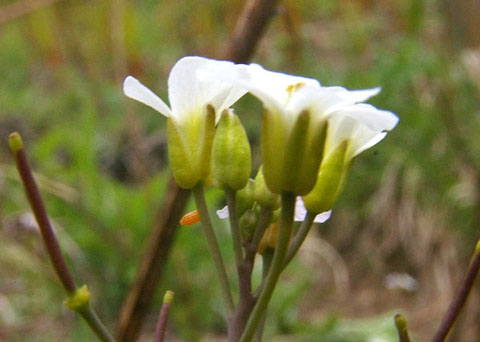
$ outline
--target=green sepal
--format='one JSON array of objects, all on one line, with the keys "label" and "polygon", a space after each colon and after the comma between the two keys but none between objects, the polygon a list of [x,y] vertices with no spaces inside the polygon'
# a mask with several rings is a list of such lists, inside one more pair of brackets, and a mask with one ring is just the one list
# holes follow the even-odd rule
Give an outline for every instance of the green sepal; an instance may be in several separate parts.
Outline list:
[{"label": "green sepal", "polygon": [[287,143],[284,158],[282,180],[282,190],[285,191],[297,194],[302,182],[301,175],[302,165],[306,155],[306,150],[308,139],[308,131],[311,117],[309,111],[302,111],[299,115],[295,123]]},{"label": "green sepal", "polygon": [[207,181],[210,173],[210,165],[212,145],[215,132],[215,112],[212,106],[207,106],[205,115],[193,115],[191,122],[184,123],[180,125],[173,119],[170,116],[167,121],[167,132],[168,152],[171,170],[178,185],[183,188],[190,189],[202,181]]},{"label": "green sepal", "polygon": [[263,166],[261,166],[258,171],[257,175],[254,182],[254,199],[260,206],[274,210],[280,207],[280,195],[272,192],[265,182],[265,178],[263,172]]},{"label": "green sepal", "polygon": [[348,145],[348,141],[345,140],[331,153],[322,161],[316,183],[312,191],[307,195],[303,197],[304,204],[307,210],[314,213],[319,213],[327,211],[331,209],[335,203],[345,184],[348,171],[351,163],[344,163]]},{"label": "green sepal", "polygon": [[87,310],[88,308],[90,297],[91,296],[88,288],[87,285],[83,285],[83,286],[79,288],[66,299],[64,303],[70,310],[77,312],[82,312]]},{"label": "green sepal", "polygon": [[213,142],[212,153],[212,178],[214,185],[220,188],[228,187],[233,190],[239,190],[244,188],[247,184],[251,171],[251,153],[250,146],[247,135],[238,117],[229,110],[225,110],[222,115],[217,128]]},{"label": "green sepal", "polygon": [[286,142],[287,129],[285,125],[285,121],[277,115],[269,110],[265,109],[262,123],[261,146],[263,166],[265,178],[265,181],[271,191],[278,194],[282,193],[283,177],[283,170]]},{"label": "green sepal", "polygon": [[291,134],[286,149],[284,168],[283,190],[299,195],[306,195],[312,190],[315,184],[323,154],[324,147],[328,125],[327,121],[323,121],[318,124],[314,124],[311,120],[309,111],[304,111],[299,115]]}]

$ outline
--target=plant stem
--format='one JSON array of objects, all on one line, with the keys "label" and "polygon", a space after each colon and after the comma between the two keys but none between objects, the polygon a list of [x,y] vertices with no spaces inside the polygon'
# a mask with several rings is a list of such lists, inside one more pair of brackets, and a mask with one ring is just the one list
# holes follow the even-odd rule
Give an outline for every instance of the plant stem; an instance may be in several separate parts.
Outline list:
[{"label": "plant stem", "polygon": [[171,291],[167,291],[165,295],[164,296],[163,302],[159,315],[154,338],[154,342],[163,342],[164,340],[165,332],[166,328],[166,324],[171,303],[175,294]]},{"label": "plant stem", "polygon": [[192,193],[196,203],[197,209],[200,215],[202,226],[209,250],[213,259],[221,287],[222,295],[227,311],[227,315],[230,316],[234,310],[234,305],[227,274],[223,259],[219,247],[208,212],[203,189],[203,185],[199,184],[192,189]]},{"label": "plant stem", "polygon": [[288,265],[297,253],[303,243],[311,228],[316,215],[315,213],[308,212],[298,231],[295,235],[288,249],[287,254],[285,258],[284,265],[284,269]]},{"label": "plant stem", "polygon": [[477,244],[475,252],[471,261],[465,277],[456,296],[451,303],[444,316],[440,325],[431,341],[433,342],[443,342],[447,336],[450,330],[464,305],[471,290],[477,274],[480,268],[480,240]]},{"label": "plant stem", "polygon": [[270,270],[267,276],[264,287],[249,319],[247,325],[240,341],[243,342],[249,342],[251,341],[264,314],[271,298],[275,287],[283,268],[283,264],[292,232],[295,202],[295,195],[290,193],[282,193],[282,199],[281,216],[280,218],[278,239]]},{"label": "plant stem", "polygon": [[229,211],[229,217],[230,225],[232,236],[233,247],[235,256],[235,260],[237,269],[238,270],[243,260],[243,253],[241,241],[241,237],[239,225],[239,220],[237,212],[236,203],[236,191],[229,189],[225,189],[227,204]]},{"label": "plant stem", "polygon": [[[264,280],[267,276],[271,266],[273,255],[274,250],[270,248],[267,247],[264,252],[262,256],[263,265],[262,266],[262,280]],[[255,334],[253,341],[256,342],[261,342],[262,340],[264,330],[266,321],[267,310],[266,310],[263,316]]]},{"label": "plant stem", "polygon": [[[77,287],[63,257],[59,244],[52,227],[40,192],[32,173],[23,145],[22,137],[16,132],[9,135],[9,144],[15,158],[17,168],[25,190],[27,198],[35,217],[51,261],[56,272],[65,290],[70,297],[76,294]],[[93,331],[101,341],[108,342],[116,342],[97,316],[90,304],[87,304],[84,309],[76,311],[82,316]]]},{"label": "plant stem", "polygon": [[26,195],[37,222],[49,256],[55,270],[64,288],[68,294],[73,294],[77,287],[63,257],[62,253],[49,219],[43,200],[36,182],[34,178],[19,134],[16,132],[10,135],[10,143],[17,141],[20,145],[16,148],[12,147],[18,171],[25,190]]},{"label": "plant stem", "polygon": [[94,310],[91,305],[88,305],[86,310],[82,311],[78,311],[78,312],[101,341],[106,342],[115,342],[115,340],[101,321]]}]

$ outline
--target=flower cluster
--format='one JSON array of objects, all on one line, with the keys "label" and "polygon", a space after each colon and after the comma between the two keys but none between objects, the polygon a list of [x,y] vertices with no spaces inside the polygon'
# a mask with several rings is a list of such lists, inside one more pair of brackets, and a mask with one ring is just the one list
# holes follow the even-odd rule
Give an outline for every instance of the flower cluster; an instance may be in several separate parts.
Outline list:
[{"label": "flower cluster", "polygon": [[[269,71],[256,64],[246,65],[197,57],[186,57],[179,60],[172,69],[168,81],[169,106],[131,75],[124,82],[124,94],[155,109],[167,117],[167,137],[170,166],[176,182],[183,188],[191,189],[198,209],[180,220],[182,224],[192,224],[200,220],[219,280],[229,323],[228,329],[229,342],[250,342],[255,334],[262,334],[260,326],[280,275],[299,250],[314,222],[324,223],[330,216],[333,205],[344,187],[352,161],[358,154],[379,142],[399,122],[396,115],[362,102],[380,92],[379,88],[353,91],[340,87],[325,87],[313,79]],[[238,282],[238,302],[236,306],[230,286],[230,281],[209,215],[203,189],[207,183],[225,190],[227,207],[217,212],[219,218],[229,218]],[[230,107],[247,92],[261,100],[264,106],[261,134],[262,163],[255,177],[251,179],[251,152],[247,135],[238,117]],[[263,263],[262,283],[252,292],[252,272],[257,254],[261,255]],[[303,222],[294,228],[294,220]]]},{"label": "flower cluster", "polygon": [[397,115],[362,102],[379,93],[380,89],[350,90],[340,87],[323,87],[317,80],[267,70],[256,64],[244,65],[198,57],[184,57],[175,64],[168,79],[168,93],[170,107],[151,91],[130,75],[124,82],[124,91],[126,95],[155,109],[168,118],[167,131],[169,158],[172,171],[178,184],[186,189],[209,182],[212,177],[215,185],[239,190],[246,186],[251,172],[250,147],[244,130],[238,118],[230,107],[248,91],[264,103],[261,143],[264,181],[268,190],[275,194],[289,193],[303,197],[307,209],[317,214],[331,209],[342,190],[352,161],[358,154],[381,141],[398,122]]}]

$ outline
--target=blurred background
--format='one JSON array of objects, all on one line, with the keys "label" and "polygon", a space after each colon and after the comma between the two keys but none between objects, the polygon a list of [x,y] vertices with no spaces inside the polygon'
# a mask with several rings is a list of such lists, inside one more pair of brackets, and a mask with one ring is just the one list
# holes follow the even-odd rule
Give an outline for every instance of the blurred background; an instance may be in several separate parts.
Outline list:
[{"label": "blurred background", "polygon": [[[407,317],[414,341],[425,341],[431,338],[464,273],[480,231],[480,3],[475,0],[348,0],[282,0],[253,60],[270,69],[316,78],[324,85],[341,85],[354,89],[381,86],[383,91],[369,102],[396,113],[402,120],[382,143],[362,154],[354,165],[346,188],[328,222],[315,228],[295,261],[283,276],[270,307],[264,341],[388,342],[397,340],[392,316],[399,311]],[[8,149],[8,134],[16,130],[22,134],[62,247],[79,285],[87,282],[93,294],[94,305],[112,330],[135,275],[157,211],[161,204],[168,177],[164,120],[157,112],[124,98],[121,87],[125,75],[132,74],[166,100],[168,71],[179,58],[190,54],[221,58],[245,1],[59,0],[1,0],[0,11],[0,341],[91,341],[95,339],[84,323],[63,306],[64,293],[48,261]],[[142,332],[141,341],[151,341],[162,295],[167,288],[176,292],[167,335],[170,341],[221,341],[226,333],[214,270],[199,228],[178,227],[178,234]],[[451,341],[480,342],[480,285],[476,285],[468,304],[452,334]],[[261,162],[258,145],[261,104],[248,95],[235,107],[251,138],[255,168]],[[227,228],[217,219],[219,237],[227,262],[234,262]],[[208,194],[212,211],[223,206],[222,193],[212,190]]]}]

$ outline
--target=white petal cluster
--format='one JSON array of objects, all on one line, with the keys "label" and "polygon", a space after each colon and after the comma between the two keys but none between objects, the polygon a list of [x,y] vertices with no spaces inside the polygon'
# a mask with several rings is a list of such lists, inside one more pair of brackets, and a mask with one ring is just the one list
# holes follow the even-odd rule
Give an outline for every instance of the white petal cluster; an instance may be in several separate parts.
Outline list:
[{"label": "white petal cluster", "polygon": [[325,149],[326,154],[334,150],[343,140],[348,140],[350,145],[347,157],[352,158],[380,141],[386,136],[385,132],[394,128],[398,122],[398,117],[391,112],[378,109],[371,105],[362,103],[380,92],[380,88],[376,88],[360,90],[351,90],[341,87],[322,87],[319,82],[313,79],[296,76],[267,70],[256,64],[242,67],[238,83],[262,101],[267,109],[282,117],[288,125],[292,125],[303,111],[309,111],[312,115],[314,120],[328,120],[330,126]]},{"label": "white petal cluster", "polygon": [[231,62],[214,60],[201,57],[191,56],[180,59],[173,67],[168,78],[168,95],[170,103],[170,107],[149,89],[132,76],[128,76],[124,82],[123,88],[125,95],[149,106],[162,114],[175,120],[177,124],[181,124],[191,119],[195,115],[204,112],[204,108],[209,104],[214,107],[218,120],[222,111],[228,108],[247,92],[244,89],[233,84],[230,80],[234,78],[237,72],[238,66]]}]

